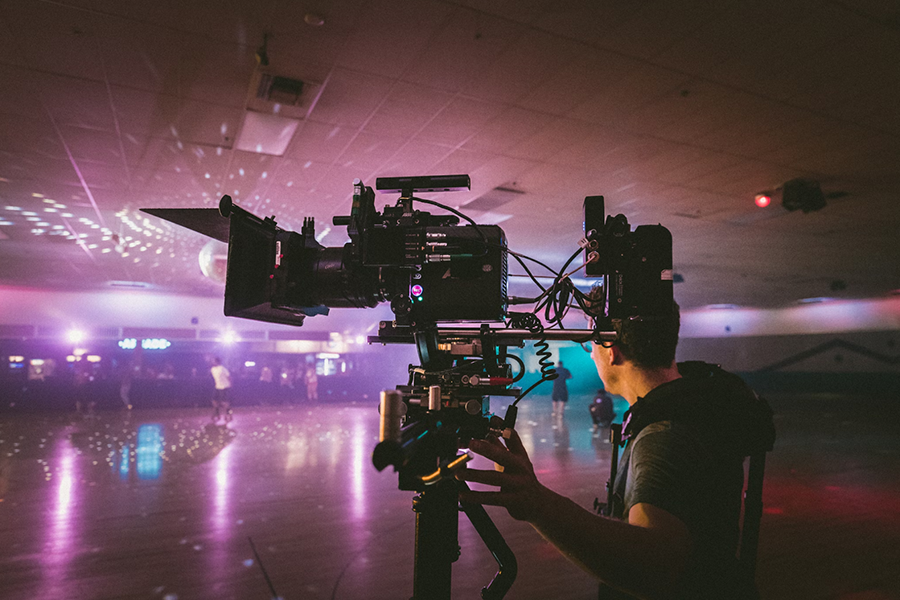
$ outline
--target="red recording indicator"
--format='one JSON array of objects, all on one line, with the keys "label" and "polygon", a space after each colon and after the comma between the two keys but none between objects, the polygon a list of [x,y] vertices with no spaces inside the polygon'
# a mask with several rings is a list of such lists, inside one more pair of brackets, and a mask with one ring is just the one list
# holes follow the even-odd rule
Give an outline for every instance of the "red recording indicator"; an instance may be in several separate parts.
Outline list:
[{"label": "red recording indicator", "polygon": [[771,201],[771,196],[764,194],[757,194],[755,197],[755,203],[759,208],[764,208],[770,205]]}]

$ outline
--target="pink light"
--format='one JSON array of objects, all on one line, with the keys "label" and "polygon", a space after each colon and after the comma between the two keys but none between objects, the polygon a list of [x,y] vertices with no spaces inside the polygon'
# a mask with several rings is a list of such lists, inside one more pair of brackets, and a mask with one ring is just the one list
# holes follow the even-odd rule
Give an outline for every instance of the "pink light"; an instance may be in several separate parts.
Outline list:
[{"label": "pink light", "polygon": [[231,445],[222,450],[216,458],[216,468],[213,472],[215,493],[213,506],[212,521],[216,539],[220,541],[228,537],[230,522],[230,490],[229,479],[231,464]]},{"label": "pink light", "polygon": [[770,205],[771,201],[771,196],[764,194],[757,194],[755,197],[755,203],[759,208],[764,208]]},{"label": "pink light", "polygon": [[56,469],[52,476],[57,482],[54,505],[51,510],[45,513],[45,533],[43,551],[40,555],[43,576],[42,589],[33,597],[64,597],[68,595],[62,592],[69,578],[69,569],[70,563],[80,542],[76,509],[78,490],[76,486],[78,475],[75,449],[67,440],[57,445],[56,462]]},{"label": "pink light", "polygon": [[365,425],[359,412],[354,412],[353,434],[351,440],[351,453],[349,487],[349,494],[351,501],[351,514],[355,520],[360,521],[366,518],[368,511],[368,506],[366,490],[366,476],[369,472],[370,468],[367,439],[365,435]]}]

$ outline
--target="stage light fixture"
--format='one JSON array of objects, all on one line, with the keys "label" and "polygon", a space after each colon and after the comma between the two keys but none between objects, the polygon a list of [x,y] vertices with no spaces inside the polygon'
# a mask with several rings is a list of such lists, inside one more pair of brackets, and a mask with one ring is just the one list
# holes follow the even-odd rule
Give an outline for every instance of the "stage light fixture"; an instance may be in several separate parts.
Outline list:
[{"label": "stage light fixture", "polygon": [[755,203],[757,207],[763,208],[768,207],[771,203],[772,198],[770,193],[760,193],[755,195]]},{"label": "stage light fixture", "polygon": [[800,209],[805,213],[820,210],[826,206],[826,200],[818,181],[806,179],[795,179],[784,183],[782,190],[782,204],[787,210],[792,211]]}]

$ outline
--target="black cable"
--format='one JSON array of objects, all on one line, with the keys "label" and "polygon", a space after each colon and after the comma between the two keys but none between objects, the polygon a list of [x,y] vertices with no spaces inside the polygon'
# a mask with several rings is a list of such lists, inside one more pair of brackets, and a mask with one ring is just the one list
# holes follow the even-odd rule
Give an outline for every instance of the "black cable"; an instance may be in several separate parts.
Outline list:
[{"label": "black cable", "polygon": [[507,354],[507,358],[515,361],[519,364],[520,368],[519,372],[512,380],[513,384],[514,383],[520,380],[525,376],[526,368],[523,360],[517,356],[513,354]]},{"label": "black cable", "polygon": [[410,197],[410,200],[432,205],[448,211],[470,223],[481,237],[485,247],[483,253],[478,257],[486,256],[488,253],[488,246],[491,245],[487,237],[475,221],[461,212],[448,206],[432,200],[414,197]]},{"label": "black cable", "polygon": [[[539,337],[534,343],[541,371],[541,379],[526,390],[518,395],[511,406],[516,406],[521,399],[541,383],[557,379],[559,375],[553,366],[552,354],[545,338]],[[544,328],[539,318],[533,313],[511,313],[506,327],[521,328],[526,329],[534,336],[540,336],[543,332]]]},{"label": "black cable", "polygon": [[248,537],[249,542],[254,555],[266,581],[271,592],[273,600],[279,597],[271,581],[267,572],[264,567],[251,537]]}]

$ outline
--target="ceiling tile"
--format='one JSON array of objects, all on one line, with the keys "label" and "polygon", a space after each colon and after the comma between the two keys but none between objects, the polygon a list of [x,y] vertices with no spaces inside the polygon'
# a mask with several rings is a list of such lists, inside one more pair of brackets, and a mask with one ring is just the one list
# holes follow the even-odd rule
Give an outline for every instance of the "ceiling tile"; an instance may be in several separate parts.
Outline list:
[{"label": "ceiling tile", "polygon": [[383,77],[353,72],[342,69],[335,69],[324,84],[318,101],[308,117],[318,122],[357,128],[361,127],[382,103],[393,87],[393,81]]},{"label": "ceiling tile", "polygon": [[530,111],[516,107],[510,107],[489,122],[464,143],[463,147],[470,150],[502,153],[545,128],[553,119],[552,115]]},{"label": "ceiling tile", "polygon": [[243,116],[242,110],[216,104],[189,100],[182,100],[180,104],[175,137],[186,144],[192,143],[214,145],[212,146],[231,144]]},{"label": "ceiling tile", "polygon": [[309,120],[305,120],[301,124],[284,156],[299,161],[314,160],[321,163],[329,163],[335,161],[346,149],[358,134],[357,129]]},{"label": "ceiling tile", "polygon": [[[65,149],[61,142],[57,131],[49,120],[45,118],[36,120],[27,118],[17,115],[0,113],[0,151],[12,153],[23,156],[34,155],[33,158],[49,157],[60,159],[66,159]],[[4,155],[0,154],[0,162]]]},{"label": "ceiling tile", "polygon": [[120,138],[114,133],[71,126],[60,126],[60,132],[66,146],[74,159],[84,159],[120,167],[124,164],[123,149],[120,143]]},{"label": "ceiling tile", "polygon": [[566,118],[552,118],[545,127],[507,149],[506,153],[511,156],[538,161],[558,162],[567,160],[563,153],[563,151],[584,141],[589,135],[593,127],[583,122]]},{"label": "ceiling tile", "polygon": [[[444,146],[440,146],[420,141],[414,140],[405,145],[382,166],[380,176],[410,176],[434,174],[433,168],[450,154],[450,149]],[[352,177],[347,180],[352,181]]]},{"label": "ceiling tile", "polygon": [[673,92],[682,90],[690,78],[682,74],[650,65],[638,64],[618,81],[608,82],[588,99],[568,111],[566,116],[586,121],[603,124],[623,118],[641,107]]},{"label": "ceiling tile", "polygon": [[376,171],[407,143],[407,139],[384,134],[375,134],[363,132],[357,135],[336,161],[337,163],[349,168],[357,168],[360,177],[364,177]]},{"label": "ceiling tile", "polygon": [[478,78],[472,80],[462,88],[464,93],[474,97],[491,101],[514,104],[531,94],[538,86],[567,66],[584,50],[583,46],[539,31],[530,31],[516,39],[503,52],[496,61],[489,65]]},{"label": "ceiling tile", "polygon": [[534,90],[515,103],[520,106],[533,110],[558,115],[568,115],[578,106],[590,105],[593,98],[602,96],[609,87],[616,84],[641,65],[638,61],[609,52],[593,49],[586,46],[580,46],[572,62],[542,81],[536,81]]},{"label": "ceiling tile", "polygon": [[461,96],[457,96],[428,122],[418,133],[417,138],[422,141],[431,143],[456,147],[477,133],[502,112],[507,107],[494,103],[489,103]]},{"label": "ceiling tile", "polygon": [[[426,49],[428,44],[452,12],[452,8],[447,4],[430,0],[402,0],[389,3],[366,3],[359,11],[354,30],[343,44],[336,61],[339,66],[391,78],[399,78],[412,62]],[[370,36],[372,31],[378,31],[377,39]]]},{"label": "ceiling tile", "polygon": [[[453,91],[461,89],[484,73],[516,39],[525,34],[527,30],[506,20],[460,8],[455,10],[426,48],[416,58],[403,75],[405,81],[433,88]],[[453,48],[452,53],[447,50]]]},{"label": "ceiling tile", "polygon": [[594,41],[584,40],[590,43],[605,47],[615,47],[618,51],[631,56],[649,59],[656,57],[679,40],[696,33],[704,24],[716,18],[728,9],[728,4],[714,0],[688,2],[655,3],[638,6],[636,12],[628,17],[620,24],[596,37]]},{"label": "ceiling tile", "polygon": [[179,62],[178,81],[178,96],[202,102],[239,108],[246,107],[248,94],[257,91],[249,89],[253,72],[258,67],[253,48],[216,43],[207,40],[185,39],[180,42],[182,55]]},{"label": "ceiling tile", "polygon": [[111,131],[115,131],[115,123],[110,104],[110,97],[105,83],[48,74],[41,74],[36,76],[40,92],[41,108],[52,117],[58,126],[69,125]]},{"label": "ceiling tile", "polygon": [[447,93],[398,81],[392,88],[390,92],[365,123],[364,131],[371,134],[409,138],[413,136],[425,126],[450,104],[453,96]]}]

